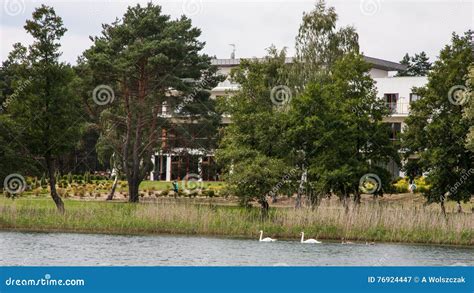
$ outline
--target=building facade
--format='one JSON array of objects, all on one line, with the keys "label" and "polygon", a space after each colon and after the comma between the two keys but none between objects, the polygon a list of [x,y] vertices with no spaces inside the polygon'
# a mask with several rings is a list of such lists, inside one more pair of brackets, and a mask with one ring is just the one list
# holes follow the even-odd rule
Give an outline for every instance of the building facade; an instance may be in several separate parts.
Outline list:
[{"label": "building facade", "polygon": [[[390,124],[392,131],[389,137],[395,141],[400,139],[400,134],[403,130],[404,126],[404,122],[410,111],[410,103],[420,98],[413,93],[413,88],[425,86],[427,82],[427,77],[398,77],[394,76],[397,71],[405,69],[405,66],[394,62],[365,56],[364,58],[372,67],[370,71],[370,76],[376,81],[377,96],[385,102],[391,113],[388,117],[385,117],[385,122]],[[163,180],[168,181],[179,180],[189,177],[200,180],[209,181],[214,181],[220,179],[219,171],[215,163],[213,151],[204,152],[196,149],[185,149],[177,147],[169,149],[165,152],[158,152],[151,158],[154,164],[154,168],[150,175],[150,180]],[[239,89],[239,85],[231,82],[229,77],[211,90],[211,98],[216,98],[222,96],[230,95]],[[218,72],[223,75],[229,76],[231,69],[240,64],[240,59],[213,59],[212,63],[219,68]],[[400,176],[404,175],[397,164],[390,162],[387,167],[394,177]],[[222,117],[222,124],[227,124],[231,123],[231,117]],[[292,62],[292,58],[287,58],[286,63]]]}]

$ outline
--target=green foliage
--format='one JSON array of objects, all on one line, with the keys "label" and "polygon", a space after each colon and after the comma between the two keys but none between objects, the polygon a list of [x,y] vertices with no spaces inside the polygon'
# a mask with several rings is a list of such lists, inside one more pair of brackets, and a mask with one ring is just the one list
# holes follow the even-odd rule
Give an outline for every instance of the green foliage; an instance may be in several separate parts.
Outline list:
[{"label": "green foliage", "polygon": [[40,180],[40,185],[42,188],[46,188],[47,187],[47,183],[45,174],[43,172],[43,174]]},{"label": "green foliage", "polygon": [[344,197],[354,194],[359,194],[359,180],[365,173],[375,173],[383,181],[379,193],[390,188],[390,176],[388,172],[383,166],[390,160],[399,161],[397,153],[389,139],[387,126],[382,121],[383,117],[388,114],[383,102],[377,99],[373,81],[368,74],[370,67],[359,54],[348,54],[335,63],[332,75],[321,75],[318,82],[307,85],[304,93],[294,99],[294,107],[290,113],[289,142],[304,155],[302,161],[308,166],[310,187],[319,197],[334,194]]},{"label": "green foliage", "polygon": [[470,66],[468,76],[466,83],[468,93],[466,93],[468,98],[467,104],[465,105],[463,118],[470,126],[466,141],[466,147],[472,152],[474,152],[474,64]]},{"label": "green foliage", "polygon": [[216,153],[218,162],[224,166],[224,176],[229,191],[240,198],[242,204],[246,205],[249,201],[256,200],[260,201],[263,207],[267,204],[265,197],[279,181],[288,167],[283,161],[284,156],[287,150],[283,134],[285,130],[286,113],[284,104],[279,105],[272,102],[271,95],[272,89],[282,84],[282,74],[285,64],[285,51],[278,52],[275,48],[269,48],[269,55],[263,60],[242,60],[240,66],[231,72],[232,79],[241,85],[240,91],[226,99],[220,101],[219,107],[232,116],[232,124],[226,127],[223,133],[219,148]]},{"label": "green foliage", "polygon": [[406,68],[408,69],[397,72],[397,76],[427,76],[432,66],[432,64],[424,51],[420,52],[422,53],[416,54],[411,58],[407,52],[400,62],[400,63],[408,67]]},{"label": "green foliage", "polygon": [[86,171],[84,174],[84,182],[88,184],[91,184],[92,183],[92,179],[89,171]]},{"label": "green foliage", "polygon": [[207,197],[212,198],[216,196],[216,194],[214,190],[207,190],[204,195]]},{"label": "green foliage", "polygon": [[[210,57],[201,53],[205,43],[199,40],[201,33],[199,29],[192,26],[191,20],[184,16],[178,19],[172,20],[169,15],[163,14],[161,6],[149,3],[143,7],[139,5],[128,8],[123,18],[109,25],[104,25],[101,36],[93,37],[93,46],[84,53],[83,64],[85,71],[89,71],[95,79],[96,85],[105,84],[113,89],[115,99],[100,114],[100,134],[99,145],[117,155],[129,183],[129,201],[134,202],[138,201],[138,186],[152,168],[150,157],[162,144],[160,140],[163,130],[171,128],[171,121],[160,115],[163,103],[167,103],[170,114],[177,114],[183,119],[188,119],[190,123],[182,123],[175,129],[184,133],[182,147],[208,149],[212,139],[195,139],[196,133],[205,138],[215,134],[215,130],[221,118],[214,110],[214,101],[210,99],[209,89],[214,88],[221,79],[216,73],[217,68],[211,65]],[[170,87],[181,93],[178,95],[169,95]]]},{"label": "green foliage", "polygon": [[338,17],[333,6],[328,8],[324,0],[319,0],[312,11],[304,13],[296,39],[296,54],[292,68],[288,75],[290,76],[290,82],[298,92],[302,91],[306,83],[315,81],[320,74],[331,70],[336,61],[346,54],[359,52],[358,35],[353,27],[349,26],[336,29],[336,25]]},{"label": "green foliage", "polygon": [[[307,182],[302,186],[312,201],[317,202],[319,198],[333,194],[346,197],[352,194],[359,195],[359,180],[365,173],[375,173],[381,178],[382,186],[377,190],[380,194],[391,189],[390,173],[382,166],[392,160],[399,163],[398,153],[389,139],[389,129],[381,119],[389,114],[383,102],[377,99],[374,82],[369,75],[370,67],[358,52],[357,34],[351,26],[336,30],[337,16],[333,8],[328,8],[321,0],[313,11],[304,14],[296,43],[296,57],[292,65],[285,64],[285,52],[270,48],[268,57],[260,61],[243,61],[237,69],[232,72],[232,79],[241,85],[240,90],[233,96],[222,102],[222,108],[232,116],[233,123],[226,128],[217,155],[219,162],[226,166],[228,189],[234,194],[239,196],[244,205],[255,199],[265,204],[265,196],[276,188],[278,193],[292,194],[298,187],[298,181],[304,170],[308,170]],[[285,84],[289,103],[277,106],[271,101],[272,89]]]},{"label": "green foliage", "polygon": [[445,199],[457,201],[468,201],[474,192],[474,180],[463,180],[464,175],[469,173],[474,167],[474,153],[466,147],[466,139],[471,124],[462,117],[464,105],[453,103],[453,99],[449,98],[450,91],[454,86],[465,85],[469,66],[474,61],[472,53],[470,31],[463,36],[453,34],[451,42],[441,50],[439,60],[435,62],[428,76],[430,82],[424,87],[415,90],[422,98],[411,105],[410,115],[406,120],[407,128],[402,137],[403,145],[406,150],[404,159],[411,160],[415,159],[418,167],[427,173],[426,181],[431,188],[422,192],[429,202],[444,202]]},{"label": "green foliage", "polygon": [[76,142],[77,132],[80,121],[77,111],[79,107],[78,99],[70,85],[74,77],[74,73],[70,66],[59,62],[58,58],[61,54],[59,41],[66,31],[60,18],[55,14],[54,9],[43,5],[33,13],[33,19],[26,22],[25,29],[35,39],[35,43],[29,48],[23,59],[18,61],[22,64],[29,65],[21,69],[21,75],[28,76],[28,86],[23,88],[18,98],[13,101],[10,106],[11,113],[16,123],[22,126],[25,132],[20,137],[33,156],[48,156],[52,157],[60,155],[73,148]]},{"label": "green foliage", "polygon": [[61,156],[74,149],[77,142],[78,132],[82,117],[77,109],[80,109],[79,100],[71,84],[75,77],[74,72],[70,65],[63,63],[59,61],[60,51],[60,40],[67,30],[63,25],[62,19],[57,15],[52,7],[42,5],[32,13],[32,19],[27,20],[24,27],[34,40],[28,49],[18,44],[11,53],[9,57],[16,62],[15,78],[18,83],[12,83],[17,95],[10,103],[8,109],[15,124],[21,127],[22,131],[17,138],[28,151],[29,156],[35,159],[44,158],[45,163],[51,185],[51,195],[59,211],[64,212],[63,204],[55,189],[56,173],[55,161]]},{"label": "green foliage", "polygon": [[55,174],[55,182],[60,182],[61,180],[61,175],[59,171],[56,171]]}]

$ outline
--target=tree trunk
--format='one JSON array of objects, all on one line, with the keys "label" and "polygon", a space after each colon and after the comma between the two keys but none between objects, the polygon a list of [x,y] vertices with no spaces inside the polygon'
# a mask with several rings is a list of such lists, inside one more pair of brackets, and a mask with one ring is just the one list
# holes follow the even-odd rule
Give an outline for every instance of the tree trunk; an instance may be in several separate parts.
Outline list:
[{"label": "tree trunk", "polygon": [[262,215],[262,219],[266,219],[268,215],[269,210],[269,206],[268,201],[264,198],[263,198],[259,200],[259,202],[261,206]]},{"label": "tree trunk", "polygon": [[354,202],[356,205],[360,205],[361,203],[361,195],[360,193],[356,191],[354,194]]},{"label": "tree trunk", "polygon": [[458,213],[462,213],[462,209],[461,202],[459,201],[457,201],[456,212]]},{"label": "tree trunk", "polygon": [[117,171],[116,172],[114,180],[111,191],[106,200],[112,200],[114,197],[115,192],[117,184],[118,184],[118,181],[119,175]]},{"label": "tree trunk", "polygon": [[48,152],[45,156],[45,159],[48,171],[50,188],[51,192],[51,196],[56,205],[57,208],[59,212],[63,214],[65,211],[64,204],[62,200],[58,194],[57,193],[55,183],[56,185],[55,174],[55,168],[53,160],[51,155],[48,150]]},{"label": "tree trunk", "polygon": [[302,171],[303,170],[302,174],[301,175],[300,184],[297,193],[295,208],[301,208],[302,204],[302,196],[304,189],[304,184],[306,180],[306,170],[303,165]]},{"label": "tree trunk", "polygon": [[349,195],[347,194],[342,195],[344,196],[343,199],[343,206],[345,210],[346,215],[349,211]]},{"label": "tree trunk", "polygon": [[131,203],[135,203],[139,202],[139,179],[134,176],[130,176],[132,177],[128,177],[129,193],[129,202]]},{"label": "tree trunk", "polygon": [[319,205],[320,204],[322,195],[313,191],[314,190],[310,190],[308,193],[309,202],[311,207],[313,210],[317,208]]},{"label": "tree trunk", "polygon": [[440,203],[441,210],[444,217],[446,218],[446,211],[445,207],[444,200],[441,200]]}]

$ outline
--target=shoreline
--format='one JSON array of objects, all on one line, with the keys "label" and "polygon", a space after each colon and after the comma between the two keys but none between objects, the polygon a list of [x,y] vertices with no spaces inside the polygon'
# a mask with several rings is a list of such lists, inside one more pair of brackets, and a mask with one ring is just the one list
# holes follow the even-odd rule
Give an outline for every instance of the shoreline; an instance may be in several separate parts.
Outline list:
[{"label": "shoreline", "polygon": [[0,198],[0,231],[27,232],[123,235],[129,236],[138,235],[173,235],[215,237],[231,239],[258,239],[258,231],[263,230],[266,236],[283,240],[294,241],[299,239],[301,230],[309,237],[324,241],[338,243],[343,239],[356,243],[365,244],[365,242],[470,247],[474,247],[474,232],[471,213],[461,214],[449,214],[447,220],[438,212],[403,206],[375,206],[367,204],[352,209],[347,214],[338,204],[330,203],[315,210],[303,209],[272,208],[267,218],[262,219],[259,209],[247,209],[236,206],[213,205],[190,203],[165,203],[129,205],[115,202],[66,200],[66,211],[64,215],[58,214],[50,199],[22,198],[13,201]]}]

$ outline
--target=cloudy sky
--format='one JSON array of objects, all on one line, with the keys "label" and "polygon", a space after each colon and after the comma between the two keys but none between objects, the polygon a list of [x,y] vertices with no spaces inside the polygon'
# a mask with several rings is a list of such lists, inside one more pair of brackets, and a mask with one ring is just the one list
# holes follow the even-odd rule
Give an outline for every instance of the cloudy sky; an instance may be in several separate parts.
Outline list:
[{"label": "cloudy sky", "polygon": [[[474,27],[474,0],[327,0],[328,4],[335,7],[339,17],[338,26],[353,25],[359,33],[361,49],[365,55],[398,62],[406,52],[411,54],[425,50],[432,59],[436,58],[440,49],[449,41],[452,32],[462,33]],[[294,40],[303,12],[311,10],[316,1],[300,0],[165,0],[152,2],[162,5],[164,13],[176,18],[183,14],[192,18],[194,25],[202,29],[201,39],[206,41],[205,53],[222,58],[229,58],[231,50],[230,43],[236,44],[236,57],[264,56],[265,48],[273,44],[279,48],[287,47],[290,55],[294,52]],[[30,43],[31,39],[24,31],[23,26],[26,19],[30,18],[33,9],[42,3],[54,6],[57,14],[61,16],[68,31],[62,40],[63,60],[75,64],[76,58],[92,44],[87,36],[100,34],[101,23],[110,23],[116,18],[122,16],[127,6],[148,1],[104,0],[52,0],[48,1],[32,0],[0,0],[0,61],[4,61],[14,42]]]}]

